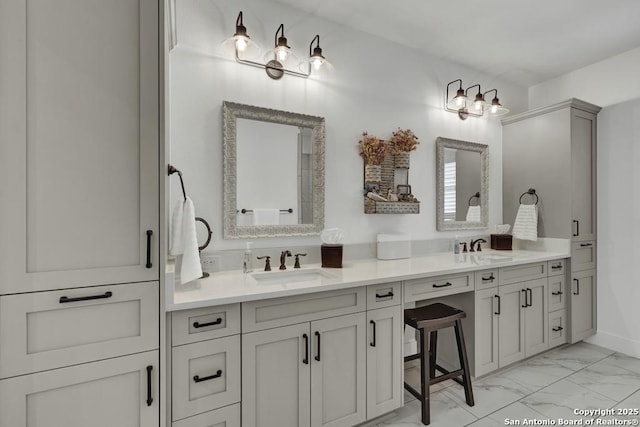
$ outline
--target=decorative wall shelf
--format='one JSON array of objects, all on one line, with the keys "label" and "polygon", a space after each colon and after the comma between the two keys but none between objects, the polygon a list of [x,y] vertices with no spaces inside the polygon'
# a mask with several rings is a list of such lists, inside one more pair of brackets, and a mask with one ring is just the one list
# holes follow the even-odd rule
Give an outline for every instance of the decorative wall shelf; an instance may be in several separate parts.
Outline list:
[{"label": "decorative wall shelf", "polygon": [[[378,189],[378,194],[385,198],[390,190],[396,193],[398,185],[409,187],[408,182],[408,169],[409,164],[408,159],[408,153],[402,153],[397,156],[390,154],[386,155],[381,167],[381,177],[380,181],[367,181],[366,174],[364,178],[365,188],[374,187]],[[419,214],[420,210],[420,201],[376,201],[368,197],[365,192],[364,199],[364,214]],[[406,173],[402,173],[396,174],[396,169],[406,170]],[[407,166],[405,167],[398,167],[397,165]]]}]

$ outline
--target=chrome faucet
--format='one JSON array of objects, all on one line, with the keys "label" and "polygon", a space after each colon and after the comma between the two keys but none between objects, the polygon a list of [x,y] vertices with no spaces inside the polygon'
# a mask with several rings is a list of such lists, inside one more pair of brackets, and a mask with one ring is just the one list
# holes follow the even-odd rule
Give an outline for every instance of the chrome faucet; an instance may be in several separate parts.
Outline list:
[{"label": "chrome faucet", "polygon": [[288,250],[286,250],[281,252],[280,261],[280,265],[279,270],[286,270],[286,264],[285,266],[286,257],[291,257],[292,255],[290,251]]},{"label": "chrome faucet", "polygon": [[[481,247],[481,243],[485,243],[488,242],[484,239],[482,238],[478,238],[480,239],[471,240],[469,246],[470,244],[470,248],[469,252],[479,252],[482,250]],[[474,246],[477,242],[477,249],[474,249]]]}]

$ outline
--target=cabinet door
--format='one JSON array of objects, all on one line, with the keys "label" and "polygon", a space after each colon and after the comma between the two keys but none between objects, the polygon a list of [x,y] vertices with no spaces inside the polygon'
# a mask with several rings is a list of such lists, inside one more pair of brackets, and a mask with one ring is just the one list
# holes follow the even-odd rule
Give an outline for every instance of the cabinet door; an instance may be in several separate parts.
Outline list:
[{"label": "cabinet door", "polygon": [[595,334],[596,330],[596,301],[597,293],[596,270],[587,270],[573,273],[571,287],[571,304],[570,308],[571,314],[570,333],[570,342],[573,343],[577,342]]},{"label": "cabinet door", "polygon": [[498,369],[499,365],[498,360],[498,348],[499,340],[498,330],[499,316],[501,315],[502,303],[500,295],[498,295],[498,287],[475,291],[475,370],[473,374],[476,377]]},{"label": "cabinet door", "polygon": [[525,344],[524,340],[525,328],[525,316],[524,312],[525,294],[526,292],[522,283],[517,283],[500,287],[498,294],[501,301],[500,313],[498,323],[500,337],[499,342],[499,367],[502,367],[525,358]]},{"label": "cabinet door", "polygon": [[522,284],[525,288],[527,306],[525,309],[525,356],[529,357],[549,348],[548,335],[548,311],[547,278],[533,281],[529,281]]},{"label": "cabinet door", "polygon": [[242,426],[247,427],[308,427],[310,423],[310,387],[311,340],[308,322],[294,325],[245,334],[242,335]]},{"label": "cabinet door", "polygon": [[365,312],[315,321],[311,323],[312,338],[311,399],[311,427],[328,426],[352,426],[366,420],[366,333],[365,329],[366,317]]},{"label": "cabinet door", "polygon": [[596,181],[596,115],[577,109],[572,109],[571,116],[571,168],[572,198],[572,222],[573,228],[572,241],[583,241],[594,240],[596,236],[596,199],[595,195]]},{"label": "cabinet door", "polygon": [[41,427],[157,427],[159,423],[158,392],[158,351],[138,354],[11,378],[0,381],[0,426]]},{"label": "cabinet door", "polygon": [[158,280],[158,184],[159,115],[158,100],[158,2],[154,0],[64,0],[53,2],[42,0],[3,0],[0,5],[0,93],[0,164],[4,179],[0,180],[0,197],[4,202],[0,215],[0,294],[152,280]]},{"label": "cabinet door", "polygon": [[403,381],[402,372],[403,363],[402,356],[402,345],[404,320],[401,306],[394,306],[367,312],[368,341],[367,348],[367,419],[372,419],[402,406]]}]

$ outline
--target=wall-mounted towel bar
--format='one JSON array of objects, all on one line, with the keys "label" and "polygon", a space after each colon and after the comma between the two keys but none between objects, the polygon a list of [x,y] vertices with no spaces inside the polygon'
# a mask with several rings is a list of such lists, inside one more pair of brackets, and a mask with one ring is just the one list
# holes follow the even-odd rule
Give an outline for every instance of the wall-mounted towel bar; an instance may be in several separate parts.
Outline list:
[{"label": "wall-mounted towel bar", "polygon": [[[243,209],[235,211],[241,213],[243,214],[250,213],[254,212],[253,211],[253,209]],[[280,212],[283,213],[293,213],[293,209],[291,208],[287,209],[280,209]]]},{"label": "wall-mounted towel bar", "polygon": [[525,195],[530,195],[533,197],[535,197],[535,203],[533,204],[537,205],[539,201],[539,198],[537,194],[536,195],[536,190],[532,188],[530,188],[530,189],[522,194],[519,199],[519,203],[522,204],[522,200]]},{"label": "wall-mounted towel bar", "polygon": [[474,198],[477,198],[478,200],[478,205],[480,201],[480,192],[477,192],[469,198],[468,202],[468,206],[471,206],[471,203]]}]

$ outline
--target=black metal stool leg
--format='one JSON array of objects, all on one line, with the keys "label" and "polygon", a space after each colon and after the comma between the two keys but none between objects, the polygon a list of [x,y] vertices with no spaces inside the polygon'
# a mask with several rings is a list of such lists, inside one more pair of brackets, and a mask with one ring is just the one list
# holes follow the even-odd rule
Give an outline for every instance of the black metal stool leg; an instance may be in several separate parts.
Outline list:
[{"label": "black metal stool leg", "polygon": [[436,367],[437,345],[438,331],[436,330],[430,332],[429,356],[430,358],[430,369],[429,374],[431,379],[435,378],[436,372]]},{"label": "black metal stool leg", "polygon": [[430,365],[429,361],[430,357],[427,347],[427,344],[425,338],[425,332],[423,328],[419,328],[420,336],[420,341],[422,349],[420,361],[421,365],[421,398],[421,406],[422,412],[421,416],[423,425],[427,425],[430,424],[430,396],[429,392],[430,382]]},{"label": "black metal stool leg", "polygon": [[474,406],[475,402],[474,401],[471,379],[466,349],[461,322],[460,320],[456,320],[455,325],[455,332],[460,363],[461,369],[463,369],[463,384],[465,392],[466,401],[469,406]]}]

